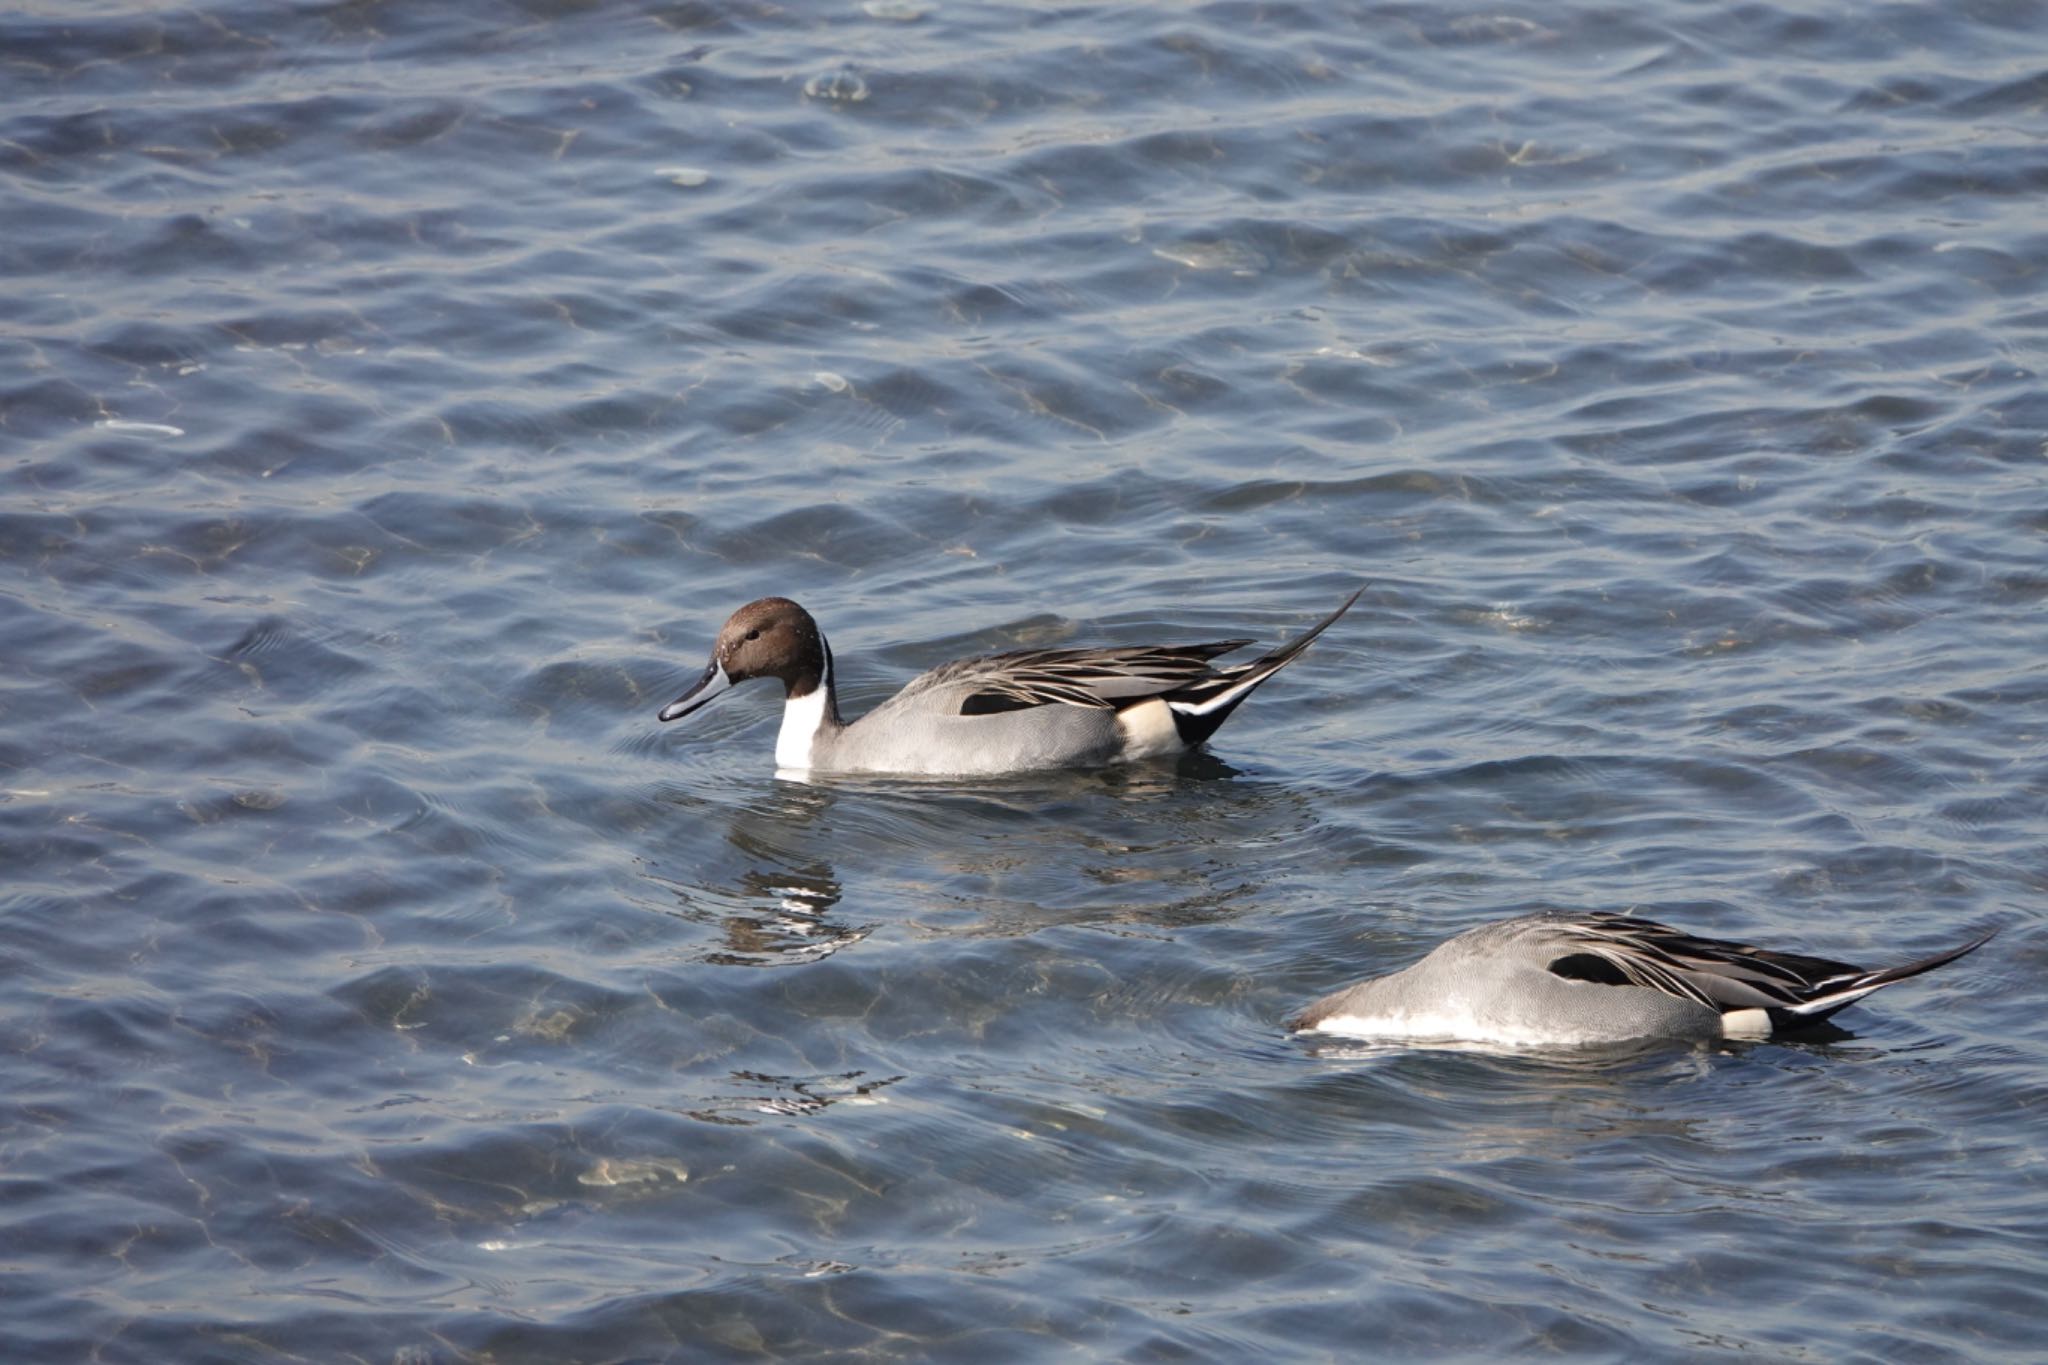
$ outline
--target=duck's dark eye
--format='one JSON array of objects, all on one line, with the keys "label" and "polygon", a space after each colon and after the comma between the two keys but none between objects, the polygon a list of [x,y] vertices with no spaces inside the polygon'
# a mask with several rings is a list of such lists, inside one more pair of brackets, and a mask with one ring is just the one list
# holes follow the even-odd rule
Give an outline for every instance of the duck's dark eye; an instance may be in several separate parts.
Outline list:
[{"label": "duck's dark eye", "polygon": [[744,638],[749,641],[758,639],[761,633],[759,629],[753,629],[748,632]]}]

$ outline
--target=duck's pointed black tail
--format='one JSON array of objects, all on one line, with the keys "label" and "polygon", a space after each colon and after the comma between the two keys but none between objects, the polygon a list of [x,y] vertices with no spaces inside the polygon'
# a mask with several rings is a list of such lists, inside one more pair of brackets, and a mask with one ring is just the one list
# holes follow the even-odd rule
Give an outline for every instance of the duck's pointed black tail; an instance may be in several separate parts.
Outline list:
[{"label": "duck's pointed black tail", "polygon": [[1362,585],[1334,611],[1297,638],[1254,661],[1164,697],[1182,741],[1191,748],[1206,741],[1260,684],[1291,662],[1322,633],[1344,615],[1361,596],[1367,585]]},{"label": "duck's pointed black tail", "polygon": [[1913,977],[1956,960],[1980,947],[1995,935],[1995,929],[1957,947],[1906,963],[1845,976],[1816,984],[1816,994],[1796,1005],[1772,1010],[1774,1021],[1795,1027],[1810,1026],[1878,989]]}]

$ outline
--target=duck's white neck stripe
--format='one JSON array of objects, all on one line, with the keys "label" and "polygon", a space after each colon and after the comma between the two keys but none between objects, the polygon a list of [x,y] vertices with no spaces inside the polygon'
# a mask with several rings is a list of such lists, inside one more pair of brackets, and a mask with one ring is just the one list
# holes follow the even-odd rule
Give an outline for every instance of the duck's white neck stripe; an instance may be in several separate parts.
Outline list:
[{"label": "duck's white neck stripe", "polygon": [[823,724],[829,692],[826,686],[822,685],[806,695],[787,699],[775,752],[777,768],[808,769],[812,767],[813,744]]},{"label": "duck's white neck stripe", "polygon": [[814,742],[830,717],[835,718],[832,655],[821,634],[820,643],[825,660],[819,685],[806,695],[786,699],[783,718],[776,746],[776,764],[779,769],[805,770],[813,767]]}]

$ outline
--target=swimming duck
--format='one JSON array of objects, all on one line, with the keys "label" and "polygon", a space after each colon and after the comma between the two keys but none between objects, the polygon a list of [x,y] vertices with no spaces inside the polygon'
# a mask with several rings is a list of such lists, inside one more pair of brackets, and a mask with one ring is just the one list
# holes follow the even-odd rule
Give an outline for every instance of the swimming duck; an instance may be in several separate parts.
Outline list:
[{"label": "swimming duck", "polygon": [[744,605],[725,621],[701,679],[657,715],[663,723],[687,716],[739,683],[757,678],[777,678],[785,687],[784,715],[775,751],[778,769],[940,775],[990,775],[1054,768],[1104,765],[1177,753],[1205,742],[1253,690],[1290,662],[1355,603],[1362,588],[1328,616],[1293,641],[1246,664],[1219,667],[1209,661],[1252,642],[1243,638],[1199,644],[1020,650],[952,661],[919,676],[868,714],[851,722],[842,721],[837,704],[833,653],[811,614],[791,599],[770,596]]},{"label": "swimming duck", "polygon": [[1872,992],[1953,961],[1981,946],[1992,934],[1905,964],[1878,969],[1687,934],[1662,924],[1612,912],[1534,914],[1485,924],[1447,939],[1410,967],[1340,989],[1308,1006],[1288,1025],[1295,1030],[1377,1040],[1439,1040],[1530,1046],[1601,1044],[1648,1038],[1706,1041],[1724,1038],[1761,1039],[1811,1026]]}]

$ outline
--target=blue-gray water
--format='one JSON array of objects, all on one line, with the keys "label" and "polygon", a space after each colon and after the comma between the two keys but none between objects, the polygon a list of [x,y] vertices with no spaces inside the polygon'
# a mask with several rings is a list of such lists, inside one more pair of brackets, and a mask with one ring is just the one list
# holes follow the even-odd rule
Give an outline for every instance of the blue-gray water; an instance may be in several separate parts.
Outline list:
[{"label": "blue-gray water", "polygon": [[[2048,901],[2048,24],[2038,3],[986,5],[947,0],[796,4],[26,0],[0,23],[0,1359],[35,1362],[1477,1358],[2032,1361],[2048,1340]],[[1289,638],[1367,579],[1360,607],[1227,725],[1210,755],[1167,766],[976,785],[778,781],[766,687],[657,727],[733,606],[778,591],[819,613],[858,710],[932,662],[1021,643]],[[1290,1009],[1484,919],[1541,906],[1640,909],[1694,930],[1879,962],[2004,926],[1982,953],[1851,1010],[1836,1041],[1554,1058],[1318,1047],[1285,1036]]]}]

